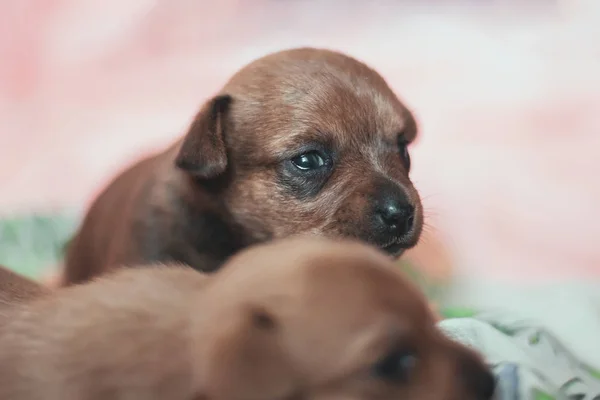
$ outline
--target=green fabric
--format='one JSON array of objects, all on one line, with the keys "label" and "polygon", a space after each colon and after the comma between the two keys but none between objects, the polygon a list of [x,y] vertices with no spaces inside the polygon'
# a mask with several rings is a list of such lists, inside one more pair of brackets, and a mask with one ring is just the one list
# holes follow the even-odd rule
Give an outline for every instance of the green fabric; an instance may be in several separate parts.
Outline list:
[{"label": "green fabric", "polygon": [[478,312],[474,309],[466,307],[446,307],[448,308],[443,308],[440,312],[443,318],[447,319],[456,318],[466,318],[475,316]]},{"label": "green fabric", "polygon": [[55,264],[60,261],[63,255],[64,246],[72,235],[77,225],[77,219],[70,213],[18,215],[0,219],[0,264],[9,267],[17,272],[30,277],[37,277],[44,272],[46,268]]},{"label": "green fabric", "polygon": [[532,388],[532,394],[531,396],[532,400],[555,400],[555,397],[547,393],[546,392],[536,388]]}]

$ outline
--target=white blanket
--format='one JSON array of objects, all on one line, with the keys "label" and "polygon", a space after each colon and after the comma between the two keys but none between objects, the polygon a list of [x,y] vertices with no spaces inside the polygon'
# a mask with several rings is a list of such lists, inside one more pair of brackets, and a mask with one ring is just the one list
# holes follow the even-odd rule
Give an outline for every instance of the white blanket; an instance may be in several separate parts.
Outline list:
[{"label": "white blanket", "polygon": [[[439,324],[450,337],[479,351],[493,368],[498,380],[497,400],[600,400],[600,364],[593,363],[600,358],[600,315],[595,295],[600,292],[587,292],[579,288],[575,290],[568,289],[568,284],[544,289],[528,290],[520,294],[509,290],[504,290],[504,299],[489,302],[491,298],[489,290],[485,295],[488,306],[494,304],[493,310],[501,309],[498,304],[505,304],[504,311],[491,311],[476,313],[472,317],[447,319]],[[485,301],[474,301],[481,306]]]}]

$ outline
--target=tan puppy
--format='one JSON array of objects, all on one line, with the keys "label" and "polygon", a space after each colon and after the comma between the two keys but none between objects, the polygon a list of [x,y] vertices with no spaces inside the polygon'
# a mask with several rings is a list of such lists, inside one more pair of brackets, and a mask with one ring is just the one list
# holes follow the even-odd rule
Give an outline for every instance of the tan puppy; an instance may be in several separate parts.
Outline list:
[{"label": "tan puppy", "polygon": [[309,233],[317,236],[354,238],[373,244],[395,257],[416,244],[420,235],[423,220],[420,199],[409,178],[410,162],[408,147],[418,133],[414,118],[378,73],[355,59],[333,51],[305,48],[275,53],[254,61],[236,73],[217,95],[204,104],[184,137],[165,151],[141,161],[119,175],[92,204],[79,231],[68,248],[64,278],[66,284],[84,282],[116,266],[178,261],[203,271],[214,271],[230,256],[245,246],[291,235]]},{"label": "tan puppy", "polygon": [[373,249],[359,243],[290,239],[249,249],[236,256],[217,274],[206,276],[187,268],[160,268],[124,269],[88,284],[62,289],[52,296],[24,306],[13,314],[10,323],[0,329],[0,400],[89,400],[93,399],[162,400],[210,399],[215,400],[347,399],[488,400],[494,389],[494,380],[479,358],[464,347],[447,339],[437,328],[421,293],[395,270],[391,260]]},{"label": "tan puppy", "polygon": [[24,302],[30,301],[43,295],[50,293],[48,288],[12,271],[5,267],[0,265],[0,324],[5,315],[6,310]]}]

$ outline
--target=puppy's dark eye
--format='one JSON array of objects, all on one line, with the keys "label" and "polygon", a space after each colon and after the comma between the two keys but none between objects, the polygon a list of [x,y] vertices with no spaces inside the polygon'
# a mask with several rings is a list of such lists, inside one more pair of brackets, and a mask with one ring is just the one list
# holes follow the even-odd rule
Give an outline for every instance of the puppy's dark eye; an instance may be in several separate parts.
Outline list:
[{"label": "puppy's dark eye", "polygon": [[417,357],[412,351],[402,351],[398,350],[388,354],[388,355],[376,363],[373,371],[376,377],[392,382],[399,383],[406,382],[411,376],[417,364]]},{"label": "puppy's dark eye", "polygon": [[319,168],[325,165],[325,161],[323,157],[319,153],[315,151],[305,153],[301,154],[291,159],[293,165],[300,170],[305,171],[314,170]]},{"label": "puppy's dark eye", "polygon": [[400,138],[398,143],[400,156],[400,157],[407,171],[410,170],[411,162],[410,155],[408,149],[408,143],[406,142],[401,139]]}]

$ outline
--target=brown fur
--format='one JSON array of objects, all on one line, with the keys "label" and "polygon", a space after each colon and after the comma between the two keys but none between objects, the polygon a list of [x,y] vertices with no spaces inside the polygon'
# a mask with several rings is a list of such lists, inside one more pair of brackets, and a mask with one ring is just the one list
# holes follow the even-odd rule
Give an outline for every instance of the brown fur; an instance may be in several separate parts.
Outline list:
[{"label": "brown fur", "polygon": [[0,323],[5,317],[7,311],[19,304],[30,301],[51,292],[47,287],[18,274],[5,267],[0,265]]},{"label": "brown fur", "polygon": [[289,239],[247,249],[236,256],[221,271],[213,275],[203,275],[184,267],[124,269],[87,284],[58,290],[55,294],[15,310],[8,325],[0,328],[0,400],[94,400],[98,399],[241,400],[320,399],[489,400],[494,380],[479,358],[468,349],[447,339],[438,329],[423,297],[394,267],[393,262],[377,251],[360,243],[317,241],[313,239]]},{"label": "brown fur", "polygon": [[[423,220],[420,199],[409,178],[410,161],[405,148],[417,135],[416,121],[379,74],[361,62],[337,52],[306,48],[279,52],[254,61],[235,74],[219,93],[203,105],[185,136],[163,152],[141,161],[118,176],[93,203],[78,233],[68,248],[64,275],[66,284],[83,282],[116,266],[177,261],[203,271],[214,271],[232,254],[253,243],[304,233],[320,236],[353,238],[373,244],[396,256],[417,243]],[[293,162],[301,154],[321,154],[322,166],[303,173]],[[391,222],[382,222],[382,210],[397,210]]]}]

